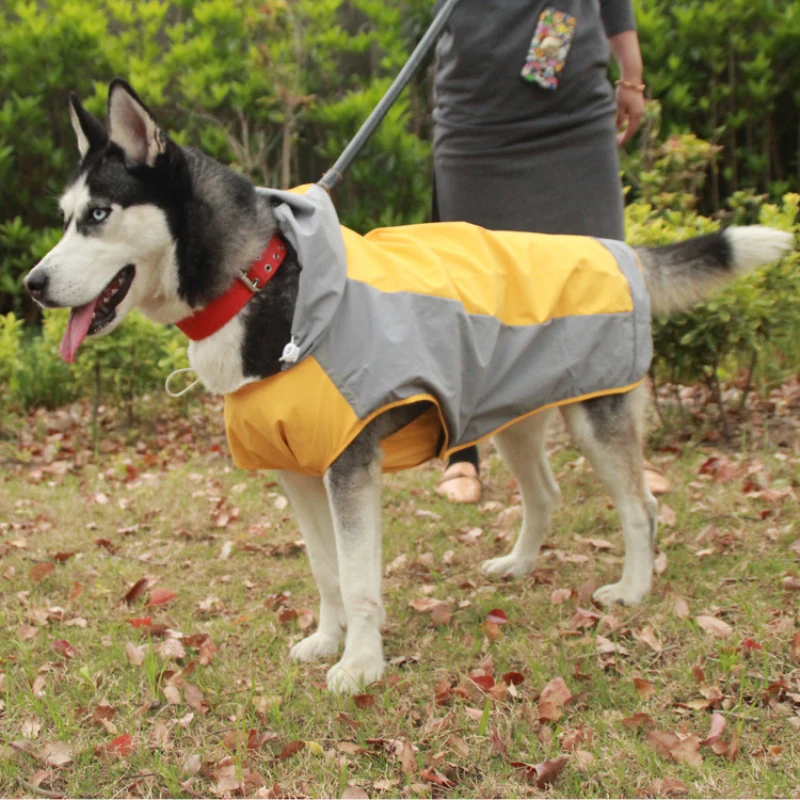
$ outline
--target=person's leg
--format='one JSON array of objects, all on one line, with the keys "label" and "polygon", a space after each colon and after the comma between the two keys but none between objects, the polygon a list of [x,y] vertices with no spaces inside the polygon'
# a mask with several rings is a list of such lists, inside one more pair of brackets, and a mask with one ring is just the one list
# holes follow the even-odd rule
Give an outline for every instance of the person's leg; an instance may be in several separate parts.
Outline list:
[{"label": "person's leg", "polygon": [[479,455],[477,446],[473,445],[453,453],[449,458],[448,465],[436,487],[437,493],[454,503],[464,503],[472,504],[480,502],[482,491],[482,486],[479,475]]}]

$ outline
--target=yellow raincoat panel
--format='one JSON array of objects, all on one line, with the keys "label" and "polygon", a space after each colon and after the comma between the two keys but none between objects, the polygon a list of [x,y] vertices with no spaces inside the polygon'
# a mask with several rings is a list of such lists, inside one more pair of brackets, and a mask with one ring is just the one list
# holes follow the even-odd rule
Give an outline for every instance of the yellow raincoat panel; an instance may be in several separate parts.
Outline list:
[{"label": "yellow raincoat panel", "polygon": [[[593,238],[489,231],[464,223],[442,223],[375,230],[363,237],[345,228],[341,229],[347,256],[347,280],[365,283],[382,293],[401,292],[459,302],[469,315],[490,315],[506,326],[538,326],[558,318],[589,315],[610,315],[631,312],[634,306],[629,283],[609,249]],[[360,419],[341,391],[312,354],[295,365],[225,396],[225,425],[234,462],[243,469],[280,469],[321,476],[371,419],[389,408],[422,400],[433,403],[428,412],[383,442],[385,472],[411,468],[437,455],[448,455],[448,432],[439,398],[424,391],[402,400],[390,401]],[[638,382],[537,406],[522,417],[546,407],[629,390]],[[520,419],[519,415],[490,431],[487,436]]]}]

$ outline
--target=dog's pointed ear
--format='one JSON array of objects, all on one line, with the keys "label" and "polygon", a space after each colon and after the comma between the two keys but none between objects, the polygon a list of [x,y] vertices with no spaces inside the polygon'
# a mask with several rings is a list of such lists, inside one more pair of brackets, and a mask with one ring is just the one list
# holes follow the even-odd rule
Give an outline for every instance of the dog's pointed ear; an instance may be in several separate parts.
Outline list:
[{"label": "dog's pointed ear", "polygon": [[70,115],[72,126],[76,134],[79,151],[82,159],[89,151],[102,149],[108,143],[108,135],[100,122],[83,107],[75,93],[71,92],[69,97],[70,101]]},{"label": "dog's pointed ear", "polygon": [[108,116],[110,131],[110,141],[122,148],[127,166],[154,166],[158,156],[166,151],[168,139],[158,126],[147,108],[134,91],[125,81],[117,78],[110,84],[108,102]]}]

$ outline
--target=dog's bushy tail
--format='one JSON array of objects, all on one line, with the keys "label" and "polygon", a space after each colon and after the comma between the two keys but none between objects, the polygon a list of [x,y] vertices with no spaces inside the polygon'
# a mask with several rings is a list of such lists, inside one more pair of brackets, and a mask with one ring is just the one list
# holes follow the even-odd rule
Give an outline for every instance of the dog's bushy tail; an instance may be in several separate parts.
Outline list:
[{"label": "dog's bushy tail", "polygon": [[666,246],[652,248],[636,247],[641,260],[647,287],[651,297],[653,316],[689,309],[732,280],[758,266],[777,260],[793,246],[794,240],[793,234],[764,226],[733,226],[724,230]]}]

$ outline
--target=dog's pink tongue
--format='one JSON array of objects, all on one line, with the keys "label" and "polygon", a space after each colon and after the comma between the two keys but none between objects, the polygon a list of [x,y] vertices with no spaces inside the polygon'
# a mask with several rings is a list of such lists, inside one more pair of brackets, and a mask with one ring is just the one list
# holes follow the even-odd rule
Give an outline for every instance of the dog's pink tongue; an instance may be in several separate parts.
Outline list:
[{"label": "dog's pink tongue", "polygon": [[71,309],[67,326],[60,347],[60,353],[64,361],[71,363],[75,361],[77,349],[87,334],[90,326],[97,299],[82,306]]}]

